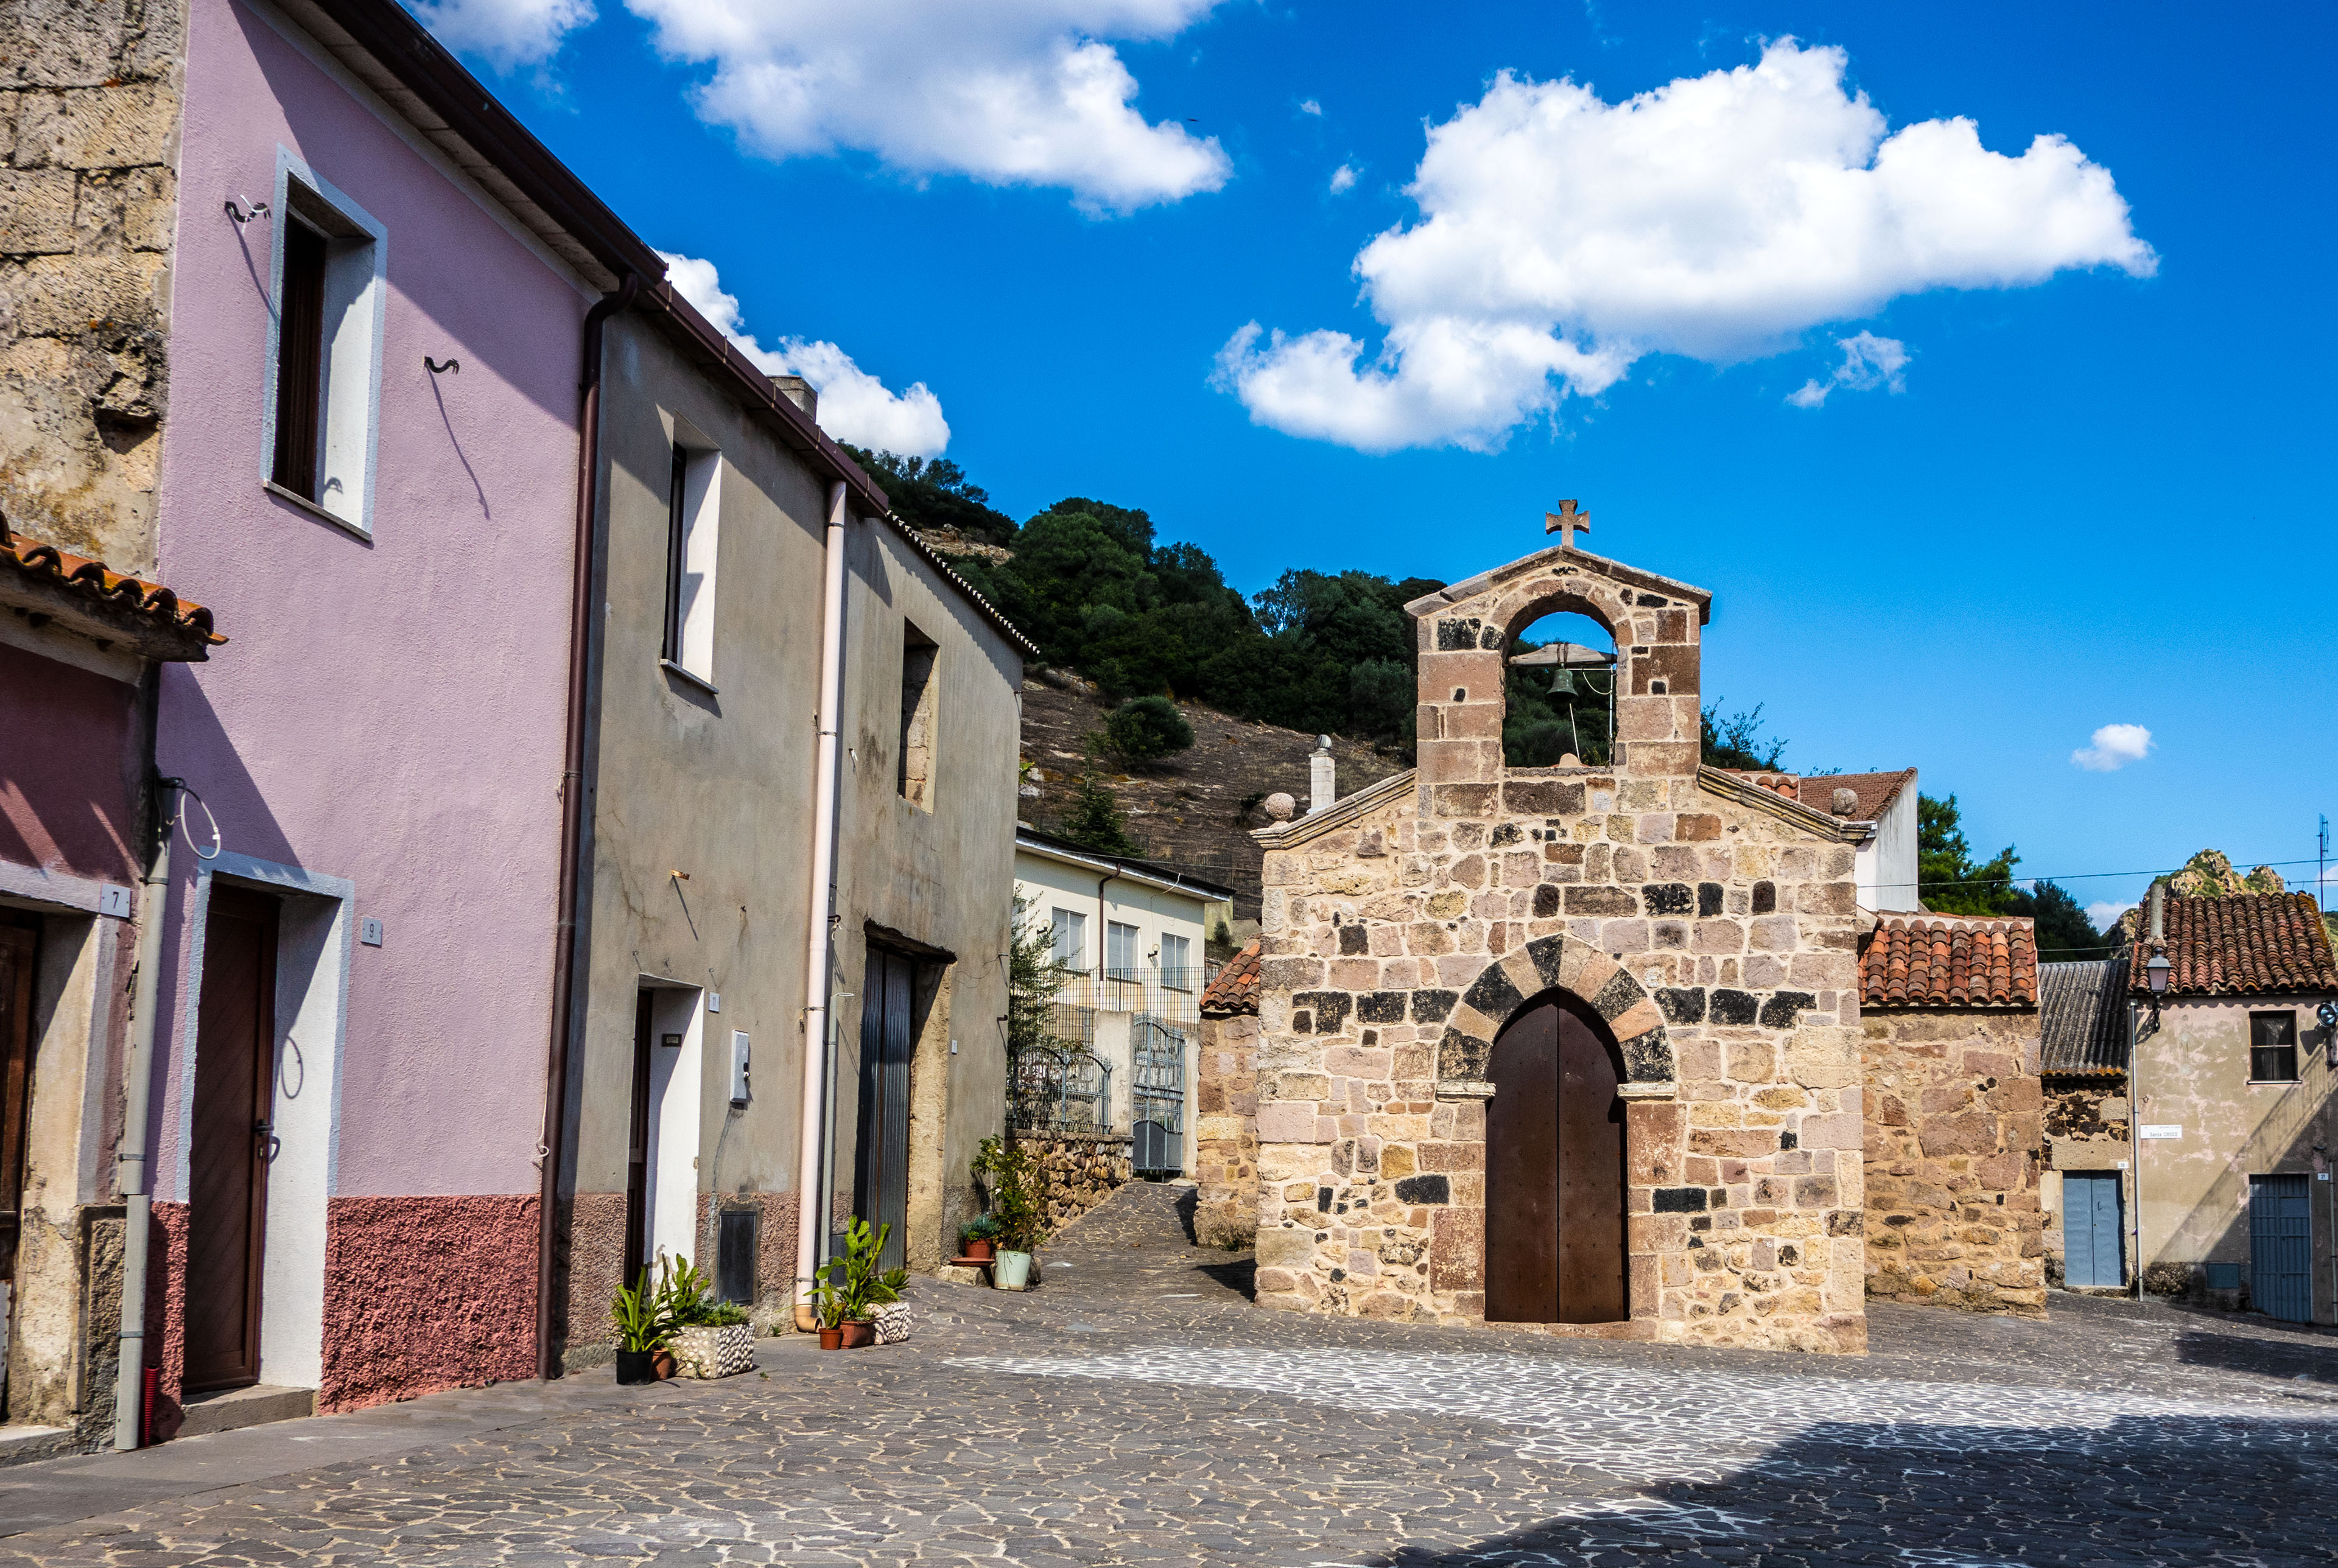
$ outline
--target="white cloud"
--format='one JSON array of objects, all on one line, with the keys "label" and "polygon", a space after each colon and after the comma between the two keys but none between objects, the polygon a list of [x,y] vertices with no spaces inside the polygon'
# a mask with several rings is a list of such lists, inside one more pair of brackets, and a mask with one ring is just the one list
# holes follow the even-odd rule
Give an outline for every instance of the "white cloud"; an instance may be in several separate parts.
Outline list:
[{"label": "white cloud", "polygon": [[1311,98],[1302,102],[1300,106],[1301,113],[1321,118],[1324,113],[1318,100]]},{"label": "white cloud", "polygon": [[1345,332],[1262,335],[1253,322],[1221,351],[1218,380],[1240,395],[1255,423],[1370,450],[1445,444],[1494,450],[1517,425],[1553,410],[1566,393],[1596,397],[1646,353],[1669,352],[1718,364],[1783,351],[1811,328],[1871,314],[1895,297],[1931,289],[2035,285],[2064,269],[2108,265],[2148,276],[2157,257],[2136,234],[2110,175],[2060,136],[2039,135],[2019,158],[1986,151],[1970,119],[1925,121],[1892,132],[1863,95],[1845,93],[1843,51],[1771,44],[1757,64],[1685,79],[1615,105],[1571,81],[1538,83],[1507,73],[1429,135],[1409,193],[1423,216],[1370,241],[1354,260],[1363,298],[1386,332],[1377,355]]},{"label": "white cloud", "polygon": [[2074,750],[2069,760],[2079,768],[2094,771],[2113,771],[2143,759],[2155,744],[2149,729],[2139,724],[2116,723],[2100,727],[2092,733],[2088,746]]},{"label": "white cloud", "polygon": [[1813,409],[1822,405],[1830,393],[1838,388],[1862,392],[1881,387],[1895,394],[1904,390],[1903,371],[1910,357],[1902,342],[1862,331],[1850,338],[1836,340],[1843,354],[1843,361],[1824,382],[1813,378],[1786,398],[1793,407]]},{"label": "white cloud", "polygon": [[1149,123],[1133,105],[1139,85],[1110,43],[1169,39],[1205,15],[1219,0],[627,0],[632,10],[654,24],[656,46],[667,56],[712,64],[712,75],[694,93],[701,118],[736,129],[746,147],[772,159],[865,150],[910,175],[959,173],[989,184],[1067,188],[1086,211],[1125,211],[1220,188],[1233,167],[1215,138],[1197,139],[1176,119]]},{"label": "white cloud", "polygon": [[801,375],[819,393],[818,423],[833,439],[906,456],[938,457],[946,448],[950,435],[938,398],[920,381],[899,395],[893,394],[831,341],[782,338],[776,348],[767,349],[745,328],[739,299],[722,289],[716,267],[709,260],[660,251],[674,288],[765,373]]},{"label": "white cloud", "polygon": [[2091,903],[2086,906],[2085,914],[2099,934],[2107,934],[2119,916],[2128,910],[2137,907],[2135,901],[2117,902],[2106,900]]},{"label": "white cloud", "polygon": [[1351,164],[1343,162],[1331,175],[1329,183],[1330,192],[1335,194],[1341,193],[1352,188],[1356,183],[1359,171]]},{"label": "white cloud", "polygon": [[409,0],[418,19],[449,49],[483,55],[500,71],[544,61],[556,54],[568,33],[591,24],[597,15],[591,0]]}]

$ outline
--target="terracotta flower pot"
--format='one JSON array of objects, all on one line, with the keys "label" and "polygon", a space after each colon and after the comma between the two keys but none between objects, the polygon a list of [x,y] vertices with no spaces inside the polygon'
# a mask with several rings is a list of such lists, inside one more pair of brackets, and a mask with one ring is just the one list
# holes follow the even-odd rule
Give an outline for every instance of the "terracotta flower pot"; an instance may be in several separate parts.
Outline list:
[{"label": "terracotta flower pot", "polygon": [[621,1349],[615,1352],[615,1365],[616,1381],[621,1385],[643,1385],[657,1380],[654,1367],[655,1353],[649,1351],[633,1351]]},{"label": "terracotta flower pot", "polygon": [[996,1247],[995,1240],[968,1240],[963,1243],[963,1257],[976,1260],[989,1260],[994,1257]]},{"label": "terracotta flower pot", "polygon": [[844,1329],[840,1327],[833,1328],[822,1327],[818,1329],[820,1350],[840,1350],[845,1348]]},{"label": "terracotta flower pot", "polygon": [[849,1349],[864,1348],[875,1344],[876,1329],[873,1323],[849,1321],[841,1325],[842,1347]]},{"label": "terracotta flower pot", "polygon": [[656,1377],[660,1380],[671,1380],[675,1377],[678,1364],[670,1348],[661,1348],[654,1352],[653,1365]]}]

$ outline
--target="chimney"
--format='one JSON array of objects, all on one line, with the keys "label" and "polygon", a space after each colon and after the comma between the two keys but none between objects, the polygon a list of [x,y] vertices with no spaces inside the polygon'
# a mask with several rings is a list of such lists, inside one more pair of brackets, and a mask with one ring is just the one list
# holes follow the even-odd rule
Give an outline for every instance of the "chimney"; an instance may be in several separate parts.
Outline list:
[{"label": "chimney", "polygon": [[2155,881],[2149,891],[2149,939],[2155,946],[2164,943],[2164,897],[2166,884]]},{"label": "chimney", "polygon": [[818,392],[804,377],[793,375],[781,375],[771,377],[777,390],[801,409],[808,418],[817,421]]},{"label": "chimney", "polygon": [[1319,735],[1317,750],[1310,757],[1311,796],[1310,815],[1321,811],[1332,804],[1337,797],[1335,779],[1335,761],[1331,750],[1331,738],[1327,735]]}]

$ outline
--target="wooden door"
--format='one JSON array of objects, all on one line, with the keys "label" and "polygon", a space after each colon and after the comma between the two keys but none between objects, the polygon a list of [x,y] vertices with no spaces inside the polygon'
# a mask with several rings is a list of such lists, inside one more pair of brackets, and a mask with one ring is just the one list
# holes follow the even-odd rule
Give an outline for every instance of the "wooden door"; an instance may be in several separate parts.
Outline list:
[{"label": "wooden door", "polygon": [[278,904],[272,897],[215,884],[210,901],[200,998],[190,1177],[184,1387],[190,1392],[253,1384],[259,1377],[266,1176],[272,1144],[273,1017]]},{"label": "wooden door", "polygon": [[631,1286],[649,1262],[648,1166],[653,1052],[652,1020],[653,992],[644,990],[638,992],[632,1075],[626,1172],[626,1230],[623,1283]]},{"label": "wooden door", "polygon": [[2311,1289],[2312,1251],[2308,1176],[2296,1174],[2250,1177],[2251,1307],[2280,1321],[2312,1322]]},{"label": "wooden door", "polygon": [[910,1079],[916,965],[910,958],[874,946],[868,954],[862,998],[861,1050],[857,1123],[855,1214],[873,1226],[889,1224],[892,1228],[882,1254],[883,1266],[889,1269],[904,1262]]},{"label": "wooden door", "polygon": [[1488,1113],[1486,1316],[1490,1321],[1604,1323],[1627,1318],[1623,1104],[1617,1093],[1621,1065],[1613,1049],[1578,1015],[1555,1003],[1542,1003],[1516,1016],[1494,1044],[1492,1074],[1496,1091]]},{"label": "wooden door", "polygon": [[0,911],[0,1281],[13,1282],[15,1259],[20,1233],[19,1211],[25,1181],[34,1045],[32,1030],[37,936],[31,924],[17,924],[12,912]]}]

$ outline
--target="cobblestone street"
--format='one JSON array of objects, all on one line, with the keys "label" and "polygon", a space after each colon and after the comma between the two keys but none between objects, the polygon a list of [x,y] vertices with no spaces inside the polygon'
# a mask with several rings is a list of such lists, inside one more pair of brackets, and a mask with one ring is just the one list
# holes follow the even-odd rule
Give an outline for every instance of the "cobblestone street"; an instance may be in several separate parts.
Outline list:
[{"label": "cobblestone street", "polygon": [[[1878,1308],[1866,1358],[1670,1349],[1283,1316],[1247,1306],[1247,1259],[1188,1247],[1165,1188],[1136,1188],[1075,1228],[1046,1256],[1046,1283],[1027,1297],[920,1283],[920,1333],[907,1346],[823,1357],[799,1338],[763,1342],[761,1376],[618,1392],[603,1371],[548,1391],[526,1384],[177,1444],[144,1455],[72,1459],[0,1473],[0,1568],[37,1564],[920,1563],[1408,1564],[1677,1562],[1963,1564],[2331,1563],[2338,1552],[2338,1495],[2326,1478],[2338,1432],[2338,1340],[2249,1320],[2058,1296],[2046,1325],[1911,1308]],[[298,1442],[315,1464],[240,1480],[233,1446]],[[165,1457],[183,1469],[207,1445],[222,1457],[200,1482],[155,1481]]]}]

